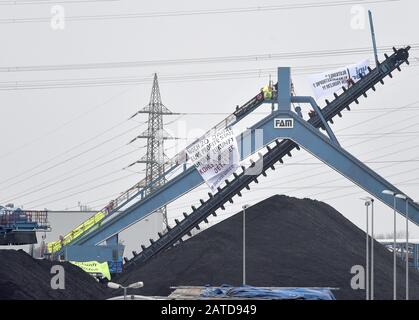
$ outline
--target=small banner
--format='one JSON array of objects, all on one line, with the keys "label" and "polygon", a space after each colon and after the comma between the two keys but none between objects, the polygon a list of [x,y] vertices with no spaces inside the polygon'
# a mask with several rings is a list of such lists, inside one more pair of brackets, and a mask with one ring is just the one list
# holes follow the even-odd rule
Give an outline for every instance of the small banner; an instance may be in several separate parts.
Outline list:
[{"label": "small banner", "polygon": [[310,85],[317,99],[318,98],[330,95],[338,91],[343,87],[347,88],[351,86],[350,78],[355,83],[363,76],[369,73],[368,72],[369,60],[364,60],[359,63],[347,66],[337,69],[329,71],[319,74],[309,76],[308,79]]},{"label": "small banner", "polygon": [[96,261],[83,262],[79,262],[71,261],[69,262],[77,266],[87,273],[100,274],[101,274],[106,278],[111,281],[111,277],[108,264],[107,262],[100,263]]},{"label": "small banner", "polygon": [[235,172],[239,165],[240,158],[237,145],[237,142],[231,127],[212,134],[207,135],[186,150],[189,158],[195,166],[205,182],[206,182],[213,192],[215,192],[222,182]]}]

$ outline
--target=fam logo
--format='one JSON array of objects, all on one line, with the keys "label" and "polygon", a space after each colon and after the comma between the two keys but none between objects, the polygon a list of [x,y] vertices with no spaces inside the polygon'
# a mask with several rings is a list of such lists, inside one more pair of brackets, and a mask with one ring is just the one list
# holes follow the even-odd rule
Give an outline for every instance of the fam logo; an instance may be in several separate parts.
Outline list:
[{"label": "fam logo", "polygon": [[290,118],[275,118],[274,121],[274,128],[282,129],[283,128],[293,128],[294,126],[294,119]]}]

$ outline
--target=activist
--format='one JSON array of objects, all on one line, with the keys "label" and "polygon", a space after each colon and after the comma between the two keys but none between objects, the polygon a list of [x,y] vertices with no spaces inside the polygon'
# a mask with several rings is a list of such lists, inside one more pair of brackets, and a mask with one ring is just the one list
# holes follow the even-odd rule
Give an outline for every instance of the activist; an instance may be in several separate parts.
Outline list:
[{"label": "activist", "polygon": [[316,114],[314,110],[310,110],[308,114],[309,116],[309,118],[311,118],[315,117]]},{"label": "activist", "polygon": [[270,83],[269,85],[265,85],[261,90],[261,91],[263,94],[264,99],[272,99],[272,87]]}]

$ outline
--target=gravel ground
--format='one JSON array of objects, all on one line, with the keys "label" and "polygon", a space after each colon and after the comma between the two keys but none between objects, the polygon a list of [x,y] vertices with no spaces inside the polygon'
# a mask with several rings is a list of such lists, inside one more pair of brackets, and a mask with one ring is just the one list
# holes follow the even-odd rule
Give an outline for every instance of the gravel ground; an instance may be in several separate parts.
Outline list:
[{"label": "gravel ground", "polygon": [[[350,286],[351,275],[350,270],[353,265],[363,265],[365,260],[365,233],[327,204],[309,199],[299,199],[276,195],[253,206],[246,211],[247,243],[247,284],[255,286],[304,287],[334,287],[340,289],[334,292],[337,299],[365,299],[365,290],[353,290]],[[129,293],[166,296],[172,291],[169,286],[193,285],[197,286],[229,284],[239,286],[242,279],[242,213],[240,212],[173,248],[164,252],[144,265],[128,271],[117,277],[114,281],[127,284],[137,281],[144,281],[145,287]],[[50,286],[52,262],[34,259],[21,250],[0,250],[0,300],[7,299],[102,299],[116,294],[95,281],[91,276],[69,263],[63,263],[66,273],[66,290],[52,290]],[[392,254],[377,242],[375,248],[375,295],[377,299],[392,299]],[[419,273],[411,269],[410,275],[411,299],[419,299]],[[404,299],[404,265],[399,261],[398,270],[399,289],[398,294],[399,299]]]},{"label": "gravel ground", "polygon": [[65,290],[55,290],[51,289],[50,281],[53,275],[50,273],[52,265],[59,264],[55,262],[34,259],[24,251],[20,250],[0,250],[0,300],[24,300],[28,299],[33,300],[52,300],[56,299],[63,300],[74,299],[79,300],[90,299],[102,299],[109,294],[104,286],[100,284],[92,277],[77,267],[69,263],[60,263],[65,269]]},{"label": "gravel ground", "polygon": [[[255,286],[306,287],[334,287],[340,289],[334,292],[337,299],[365,299],[365,290],[353,290],[350,285],[351,275],[351,266],[365,264],[365,233],[327,204],[309,199],[300,199],[276,195],[253,206],[246,211],[247,243],[247,284]],[[143,289],[132,290],[138,294],[153,295],[167,295],[172,291],[169,286],[192,285],[200,286],[208,284],[215,285],[227,284],[240,286],[242,277],[242,213],[240,212],[177,246],[162,253],[144,265],[123,273],[115,280],[126,284],[142,280],[145,285]],[[380,299],[392,299],[392,285],[393,265],[392,254],[376,241],[375,246],[375,298]],[[413,269],[410,273],[411,299],[419,299],[419,273]],[[399,287],[398,293],[399,298],[404,298],[404,265],[399,261],[398,270]]]}]

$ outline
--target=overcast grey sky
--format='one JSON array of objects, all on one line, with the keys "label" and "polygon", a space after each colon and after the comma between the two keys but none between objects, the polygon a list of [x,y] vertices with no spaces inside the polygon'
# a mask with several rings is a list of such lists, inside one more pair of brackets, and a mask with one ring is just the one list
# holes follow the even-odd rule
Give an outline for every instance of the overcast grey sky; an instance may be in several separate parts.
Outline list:
[{"label": "overcast grey sky", "polygon": [[[177,141],[179,148],[198,133],[208,129],[258,92],[278,66],[291,66],[297,95],[312,95],[306,80],[307,74],[316,73],[373,57],[368,25],[363,29],[353,29],[354,14],[361,8],[373,10],[378,47],[411,45],[411,66],[405,66],[374,93],[335,122],[333,129],[343,146],[413,198],[418,200],[419,148],[417,125],[419,120],[418,71],[419,23],[417,17],[418,1],[268,1],[156,1],[148,2],[128,0],[112,1],[22,1],[22,5],[2,0],[0,4],[0,37],[3,41],[0,57],[0,117],[2,125],[0,164],[0,204],[10,201],[25,208],[61,210],[76,209],[79,201],[97,209],[145,176],[141,165],[131,167],[134,171],[121,170],[144,154],[145,140],[129,145],[125,144],[145,129],[145,115],[128,121],[128,117],[148,103],[153,73],[159,73],[163,102],[172,111],[190,114],[165,118],[168,131],[184,140]],[[324,200],[362,228],[364,224],[364,205],[359,199],[365,193],[301,150],[279,170],[272,172],[234,205],[228,205],[224,215],[211,219],[216,221],[238,211],[244,203],[253,204],[276,193]],[[171,221],[185,211],[210,189],[202,185],[199,189],[169,205],[169,217]],[[81,215],[62,213],[53,215],[55,237],[80,222]],[[376,233],[392,232],[392,210],[378,203]],[[287,58],[257,59],[246,61],[227,61],[218,57],[261,55],[281,53],[295,54]],[[65,12],[65,25],[63,29],[51,28],[51,7],[59,4]],[[137,236],[131,232],[126,238],[131,248],[138,247]],[[176,150],[174,143],[169,141],[167,153],[172,156]],[[313,51],[331,51],[338,53],[325,55]],[[242,128],[256,120],[256,116],[242,124]],[[194,59],[193,63],[179,62],[183,59]],[[242,8],[262,7],[258,10],[242,10]],[[414,236],[419,237],[419,229],[414,227]]]}]

